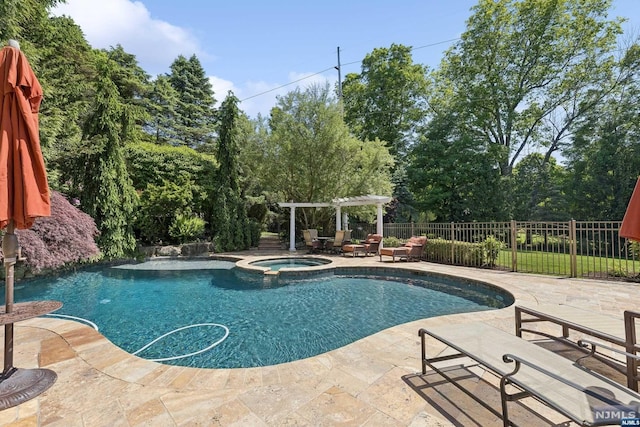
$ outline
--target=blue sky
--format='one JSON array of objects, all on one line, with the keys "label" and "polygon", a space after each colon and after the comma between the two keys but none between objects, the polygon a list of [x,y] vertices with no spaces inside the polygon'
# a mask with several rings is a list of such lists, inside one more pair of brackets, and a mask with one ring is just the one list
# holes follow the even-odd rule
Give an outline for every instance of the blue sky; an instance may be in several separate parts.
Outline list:
[{"label": "blue sky", "polygon": [[[220,102],[231,89],[241,101],[240,108],[252,117],[259,113],[266,115],[275,104],[277,95],[282,95],[300,86],[326,81],[337,82],[337,48],[340,47],[342,75],[359,71],[362,59],[376,47],[388,47],[393,43],[413,46],[413,61],[434,68],[438,66],[444,52],[465,29],[465,22],[477,0],[399,0],[393,3],[381,0],[326,0],[322,2],[236,0],[223,2],[198,0],[67,0],[53,13],[69,15],[81,27],[89,43],[95,48],[106,48],[120,44],[128,52],[137,56],[140,66],[153,76],[169,72],[169,66],[178,55],[197,55],[213,85],[216,98]],[[640,0],[613,0],[612,16],[629,17],[625,32],[638,35],[640,23]]]}]

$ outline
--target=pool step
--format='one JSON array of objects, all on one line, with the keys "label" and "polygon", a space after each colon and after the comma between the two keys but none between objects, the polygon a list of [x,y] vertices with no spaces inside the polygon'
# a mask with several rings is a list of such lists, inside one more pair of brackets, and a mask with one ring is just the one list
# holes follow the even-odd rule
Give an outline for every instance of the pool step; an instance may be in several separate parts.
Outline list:
[{"label": "pool step", "polygon": [[268,250],[279,251],[284,249],[282,243],[277,235],[266,235],[261,237],[259,243],[258,250]]}]

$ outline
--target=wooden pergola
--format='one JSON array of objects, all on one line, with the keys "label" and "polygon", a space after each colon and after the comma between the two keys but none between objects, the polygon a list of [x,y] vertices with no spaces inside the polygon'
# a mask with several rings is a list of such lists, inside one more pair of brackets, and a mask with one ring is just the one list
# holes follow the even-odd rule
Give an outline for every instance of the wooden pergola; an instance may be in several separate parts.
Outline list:
[{"label": "wooden pergola", "polygon": [[[296,251],[295,244],[295,209],[298,207],[313,207],[317,208],[328,207],[334,207],[336,211],[336,230],[342,230],[342,207],[372,205],[377,205],[377,227],[376,225],[377,234],[383,235],[383,205],[390,202],[392,198],[387,196],[369,195],[361,196],[334,199],[330,202],[279,202],[278,205],[282,207],[286,207],[290,208],[290,251]],[[346,217],[344,222],[347,222]]]}]

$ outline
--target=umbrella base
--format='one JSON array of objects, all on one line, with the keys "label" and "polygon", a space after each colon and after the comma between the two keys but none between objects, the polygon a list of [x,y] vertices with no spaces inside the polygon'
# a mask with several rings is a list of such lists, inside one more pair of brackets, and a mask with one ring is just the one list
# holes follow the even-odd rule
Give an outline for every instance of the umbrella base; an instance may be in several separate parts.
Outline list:
[{"label": "umbrella base", "polygon": [[13,368],[7,373],[3,373],[0,382],[0,410],[2,410],[19,405],[36,397],[45,391],[53,385],[57,379],[57,375],[54,371],[47,369],[26,369]]}]

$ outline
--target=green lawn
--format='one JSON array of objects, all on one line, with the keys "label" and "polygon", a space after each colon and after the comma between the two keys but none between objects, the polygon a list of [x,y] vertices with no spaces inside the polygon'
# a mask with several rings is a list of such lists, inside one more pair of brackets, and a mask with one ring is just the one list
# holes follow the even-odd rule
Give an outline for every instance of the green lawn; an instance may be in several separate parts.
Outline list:
[{"label": "green lawn", "polygon": [[[517,251],[517,271],[541,274],[552,274],[569,275],[571,270],[570,262],[572,261],[568,254],[536,251]],[[630,277],[640,275],[640,261],[591,256],[578,255],[576,259],[577,265],[578,276],[589,276],[605,274],[610,276],[623,277]],[[497,265],[511,270],[511,260],[512,254],[510,250],[502,250],[497,261]]]}]

